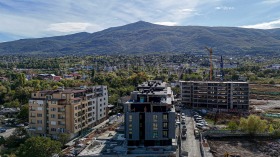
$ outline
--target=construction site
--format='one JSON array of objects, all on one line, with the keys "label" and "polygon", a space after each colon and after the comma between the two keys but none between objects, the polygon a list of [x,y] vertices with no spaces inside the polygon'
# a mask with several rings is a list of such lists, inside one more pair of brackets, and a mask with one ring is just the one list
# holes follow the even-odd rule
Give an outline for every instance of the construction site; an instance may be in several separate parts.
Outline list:
[{"label": "construction site", "polygon": [[264,140],[257,139],[233,138],[235,139],[229,138],[231,139],[224,138],[226,139],[214,139],[208,140],[208,143],[211,149],[211,151],[214,157],[223,157],[227,155],[227,153],[229,157],[279,157],[280,155],[280,149],[279,151],[280,145],[280,140],[276,140],[262,139]]},{"label": "construction site", "polygon": [[118,143],[118,145],[122,145],[121,144],[124,140],[123,135],[119,134],[117,134],[117,131],[122,132],[122,128],[121,125],[123,122],[123,116],[118,116],[111,120],[111,121],[107,120],[93,128],[93,130],[85,136],[74,139],[65,145],[69,146],[63,150],[62,153],[64,157],[81,156],[98,156],[104,151],[108,153],[106,148],[105,145],[106,140],[113,138],[119,139],[121,143]]}]

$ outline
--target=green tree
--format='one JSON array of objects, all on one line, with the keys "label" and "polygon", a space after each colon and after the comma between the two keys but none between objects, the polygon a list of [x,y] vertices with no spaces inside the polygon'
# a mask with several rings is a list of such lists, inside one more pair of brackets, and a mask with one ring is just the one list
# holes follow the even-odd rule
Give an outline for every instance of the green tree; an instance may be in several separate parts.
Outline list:
[{"label": "green tree", "polygon": [[274,129],[272,124],[270,124],[268,129],[269,133],[274,133],[275,130]]},{"label": "green tree", "polygon": [[50,157],[55,154],[59,153],[61,150],[61,143],[58,141],[54,141],[49,138],[36,136],[37,137],[32,137],[28,139],[19,147],[17,152],[17,156],[22,157]]},{"label": "green tree", "polygon": [[0,145],[5,144],[6,141],[4,137],[2,136],[0,136]]},{"label": "green tree", "polygon": [[58,135],[58,141],[63,145],[65,145],[70,139],[70,134],[64,133],[62,133]]},{"label": "green tree", "polygon": [[246,119],[245,118],[241,118],[239,128],[240,126],[240,129],[252,135],[256,134],[257,133],[261,133],[265,132],[265,131],[267,128],[267,122],[266,120],[262,120],[259,116],[251,115]]},{"label": "green tree", "polygon": [[12,135],[7,138],[5,143],[8,148],[15,148],[19,146],[20,146],[20,144],[24,143],[25,140],[29,137],[26,129],[22,127],[21,128],[17,128],[13,131]]},{"label": "green tree", "polygon": [[23,121],[28,121],[29,112],[29,108],[28,104],[24,104],[26,105],[21,106],[20,113],[19,111],[18,118],[21,119]]},{"label": "green tree", "polygon": [[238,129],[238,126],[236,122],[234,121],[230,121],[228,124],[228,126],[229,130],[234,131]]}]

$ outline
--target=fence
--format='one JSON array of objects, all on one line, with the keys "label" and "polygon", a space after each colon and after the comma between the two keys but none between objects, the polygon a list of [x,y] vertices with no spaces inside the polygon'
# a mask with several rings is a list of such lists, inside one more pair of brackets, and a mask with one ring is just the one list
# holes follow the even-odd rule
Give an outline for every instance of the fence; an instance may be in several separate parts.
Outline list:
[{"label": "fence", "polygon": [[[238,137],[247,136],[251,136],[250,134],[237,130],[232,131],[230,130],[209,130],[204,132],[203,131],[202,136],[206,137],[204,136],[213,137],[232,137],[230,136]],[[267,133],[257,133],[255,134],[254,135],[254,136],[259,137],[269,137],[273,134]]]},{"label": "fence", "polygon": [[271,113],[267,113],[262,115],[266,117],[276,118],[280,118],[280,113],[273,113],[275,114]]}]

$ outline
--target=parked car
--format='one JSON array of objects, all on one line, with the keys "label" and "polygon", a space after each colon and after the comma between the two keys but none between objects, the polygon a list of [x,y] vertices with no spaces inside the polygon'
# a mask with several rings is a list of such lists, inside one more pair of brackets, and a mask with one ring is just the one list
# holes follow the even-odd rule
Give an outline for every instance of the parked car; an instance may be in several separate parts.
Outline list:
[{"label": "parked car", "polygon": [[25,125],[21,123],[19,124],[17,124],[16,127],[24,127]]},{"label": "parked car", "polygon": [[181,113],[182,116],[185,116],[185,113]]},{"label": "parked car", "polygon": [[198,138],[199,136],[199,132],[196,128],[194,131],[195,138]]},{"label": "parked car", "polygon": [[6,132],[7,129],[3,128],[0,128],[0,133]]},{"label": "parked car", "polygon": [[186,134],[183,134],[182,132],[181,137],[184,141],[186,138]]},{"label": "parked car", "polygon": [[184,125],[186,124],[185,121],[182,121],[181,124]]},{"label": "parked car", "polygon": [[202,128],[204,125],[200,123],[197,123],[196,126],[198,128]]}]

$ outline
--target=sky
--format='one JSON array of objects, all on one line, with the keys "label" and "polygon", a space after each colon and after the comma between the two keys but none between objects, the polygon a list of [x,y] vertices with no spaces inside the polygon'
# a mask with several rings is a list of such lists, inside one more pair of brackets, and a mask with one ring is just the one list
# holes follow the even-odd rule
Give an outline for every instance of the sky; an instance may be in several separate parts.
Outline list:
[{"label": "sky", "polygon": [[202,26],[219,26],[240,27],[260,29],[267,29],[280,28],[280,0],[0,0],[0,42],[16,40],[26,38],[35,38],[64,35],[82,32],[88,32],[90,33],[100,31],[112,27],[120,26],[139,21],[140,20],[157,24],[172,26],[176,25],[181,26],[195,25]]}]

